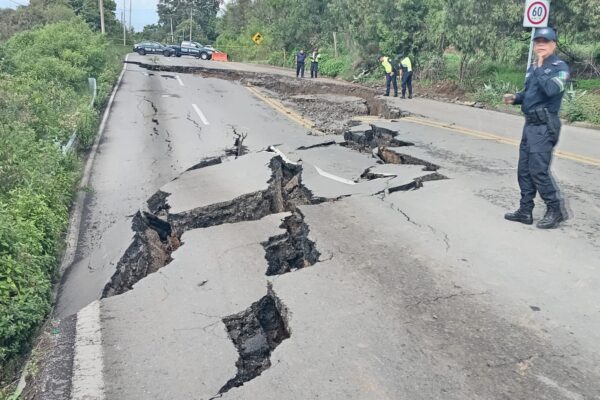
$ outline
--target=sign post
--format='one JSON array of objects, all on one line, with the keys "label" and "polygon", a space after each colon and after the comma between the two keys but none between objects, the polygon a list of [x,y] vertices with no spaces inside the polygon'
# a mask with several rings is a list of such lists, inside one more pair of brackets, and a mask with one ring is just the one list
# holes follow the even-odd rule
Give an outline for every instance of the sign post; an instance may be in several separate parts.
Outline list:
[{"label": "sign post", "polygon": [[535,34],[536,28],[543,28],[548,26],[548,22],[550,9],[549,0],[526,0],[523,26],[532,28],[531,36],[526,73],[531,65],[533,52],[533,39]]}]

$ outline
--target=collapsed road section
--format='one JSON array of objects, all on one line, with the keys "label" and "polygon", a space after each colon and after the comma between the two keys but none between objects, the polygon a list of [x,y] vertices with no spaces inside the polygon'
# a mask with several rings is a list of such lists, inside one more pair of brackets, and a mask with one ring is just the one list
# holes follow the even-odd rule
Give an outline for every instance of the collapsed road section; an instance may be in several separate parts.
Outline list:
[{"label": "collapsed road section", "polygon": [[[315,197],[302,183],[301,176],[302,166],[286,163],[281,157],[269,152],[261,152],[219,165],[220,169],[198,168],[188,171],[155,194],[148,202],[151,212],[139,212],[134,218],[132,227],[136,233],[133,242],[117,266],[117,270],[104,290],[103,297],[120,294],[131,289],[136,282],[170,262],[170,253],[179,247],[181,236],[185,231],[228,223],[257,220],[267,215],[295,210],[297,206],[304,204],[314,204],[326,200]],[[215,181],[213,171],[228,178],[229,182]]]},{"label": "collapsed road section", "polygon": [[317,84],[306,80],[298,80],[281,74],[266,74],[248,71],[232,70],[225,70],[200,66],[183,66],[156,64],[134,61],[128,62],[152,71],[165,71],[179,73],[195,74],[205,78],[213,78],[239,82],[245,85],[257,87],[266,92],[270,97],[275,98],[298,111],[298,112],[311,118],[320,131],[333,134],[341,134],[352,118],[359,115],[381,116],[385,118],[400,118],[411,114],[391,106],[379,97],[379,91],[362,85],[343,82],[334,82],[330,80],[319,80]]},{"label": "collapsed road section", "polygon": [[[299,207],[333,201],[355,193],[376,194],[392,182],[407,184],[414,181],[410,174],[422,175],[409,168],[409,174],[405,177],[394,176],[352,185],[335,181],[320,172],[318,168],[304,162],[292,162],[277,149],[236,157],[222,157],[203,160],[155,193],[148,201],[148,210],[138,212],[133,218],[132,225],[135,235],[132,243],[117,265],[117,270],[104,290],[103,297],[113,299],[143,291],[139,286],[144,287],[153,281],[146,278],[167,266],[177,265],[183,250],[188,249],[190,233],[220,226],[237,225],[244,222],[259,221],[279,216],[280,220],[277,231],[260,239],[253,234],[251,240],[262,248],[264,266],[261,275],[263,280],[318,264],[321,255],[316,242],[310,238],[310,229]],[[287,310],[269,285],[268,293],[241,312],[217,313],[201,312],[204,317],[221,319],[238,353],[238,359],[234,364],[238,370],[214,392],[221,395],[257,377],[271,365],[270,354],[285,339],[292,335],[288,325]],[[205,290],[209,287],[209,279],[204,279],[196,286]],[[338,147],[342,152],[357,153],[350,147]],[[316,147],[303,150],[303,155],[321,148]],[[325,186],[331,196],[320,196]],[[209,322],[203,329],[213,328]],[[350,186],[357,192],[347,192]],[[164,289],[168,297],[171,290]],[[363,153],[361,157],[373,157]]]},{"label": "collapsed road section", "polygon": [[[418,173],[404,166],[387,173],[378,172],[379,167],[369,167],[359,177],[375,183],[353,186],[330,179],[332,175],[323,173],[320,169],[310,166],[304,172],[301,164],[294,163],[273,152],[260,152],[233,159],[225,157],[213,157],[203,160],[157,192],[148,201],[149,212],[139,211],[133,219],[132,227],[135,234],[133,242],[117,265],[117,270],[103,290],[103,297],[121,294],[131,289],[135,283],[149,274],[157,271],[171,261],[171,253],[181,246],[181,236],[186,231],[228,223],[257,220],[267,215],[294,210],[293,216],[288,218],[282,227],[286,227],[287,233],[279,238],[272,238],[265,246],[269,263],[268,275],[279,274],[303,267],[305,263],[314,264],[320,255],[309,242],[297,238],[306,238],[308,230],[301,222],[303,218],[297,207],[301,205],[315,204],[359,193],[371,194],[390,193],[421,188],[426,181],[447,179],[439,173]],[[377,148],[373,155],[378,163],[420,165],[424,171],[437,171],[440,166],[406,155],[401,155],[386,146],[410,146],[414,144],[398,139],[398,132],[373,125],[360,125],[349,128],[344,135],[346,142],[342,143],[346,151],[372,151]],[[303,158],[310,152],[319,150],[319,146],[301,149]],[[281,241],[292,251],[288,254],[282,254],[280,247]],[[392,157],[386,154],[396,154],[396,160]],[[400,176],[402,170],[408,175]]]}]

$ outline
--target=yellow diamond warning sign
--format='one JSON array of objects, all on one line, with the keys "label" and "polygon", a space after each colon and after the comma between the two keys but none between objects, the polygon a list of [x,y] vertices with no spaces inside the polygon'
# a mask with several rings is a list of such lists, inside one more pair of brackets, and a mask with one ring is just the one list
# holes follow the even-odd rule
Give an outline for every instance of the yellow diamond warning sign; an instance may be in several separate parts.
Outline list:
[{"label": "yellow diamond warning sign", "polygon": [[263,40],[263,35],[262,37],[261,33],[257,32],[252,36],[252,40],[257,44],[260,44]]}]

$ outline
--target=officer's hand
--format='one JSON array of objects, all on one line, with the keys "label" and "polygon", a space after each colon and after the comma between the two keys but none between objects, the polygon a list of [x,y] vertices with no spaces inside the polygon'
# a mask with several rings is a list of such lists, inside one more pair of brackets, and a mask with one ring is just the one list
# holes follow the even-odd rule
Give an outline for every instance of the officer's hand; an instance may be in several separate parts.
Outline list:
[{"label": "officer's hand", "polygon": [[538,67],[538,68],[543,66],[544,61],[544,57],[540,55],[538,55],[536,62],[536,67]]},{"label": "officer's hand", "polygon": [[513,94],[505,94],[503,97],[504,103],[507,104],[514,104],[516,96]]}]

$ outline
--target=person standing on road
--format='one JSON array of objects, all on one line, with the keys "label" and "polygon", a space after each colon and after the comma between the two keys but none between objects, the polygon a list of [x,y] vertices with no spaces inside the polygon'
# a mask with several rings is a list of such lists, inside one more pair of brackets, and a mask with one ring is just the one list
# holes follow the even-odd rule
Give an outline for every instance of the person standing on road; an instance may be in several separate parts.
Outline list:
[{"label": "person standing on road", "polygon": [[321,56],[318,49],[314,49],[311,56],[310,55],[311,67],[311,78],[317,78],[318,74],[318,64]]},{"label": "person standing on road", "polygon": [[561,104],[566,84],[569,78],[569,66],[555,54],[557,38],[556,30],[549,28],[537,28],[534,37],[534,49],[537,59],[528,69],[524,90],[518,93],[504,95],[504,103],[509,104],[520,104],[525,117],[525,124],[519,151],[518,174],[518,181],[521,193],[520,207],[516,212],[505,214],[505,219],[526,224],[533,224],[532,211],[534,207],[534,199],[537,191],[546,204],[547,210],[543,218],[537,223],[537,227],[543,229],[555,228],[560,222],[566,219],[556,185],[551,175],[550,168],[553,150],[558,141],[561,124],[558,114]]},{"label": "person standing on road", "polygon": [[306,56],[307,56],[303,49],[296,56],[296,76],[299,77],[304,77],[304,73]]},{"label": "person standing on road", "polygon": [[384,68],[385,72],[386,80],[386,92],[384,96],[389,96],[391,83],[393,84],[394,92],[394,97],[398,97],[397,73],[396,69],[390,61],[388,57],[381,55],[378,56],[378,60]]},{"label": "person standing on road", "polygon": [[399,56],[400,60],[400,67],[402,71],[402,82],[401,80],[402,88],[402,94],[401,98],[405,99],[406,90],[408,86],[408,98],[412,100],[412,80],[413,70],[412,63],[409,57],[401,53]]}]

